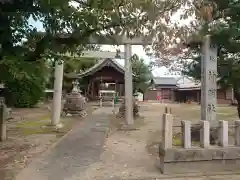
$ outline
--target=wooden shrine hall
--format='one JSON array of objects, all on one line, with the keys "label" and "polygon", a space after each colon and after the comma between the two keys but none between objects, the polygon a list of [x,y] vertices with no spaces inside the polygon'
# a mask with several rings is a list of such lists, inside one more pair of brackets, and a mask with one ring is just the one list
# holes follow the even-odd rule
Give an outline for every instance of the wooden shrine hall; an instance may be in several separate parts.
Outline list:
[{"label": "wooden shrine hall", "polygon": [[124,81],[125,74],[125,70],[123,66],[119,64],[116,60],[110,59],[105,59],[103,60],[99,60],[99,62],[84,72],[80,74],[78,74],[77,78],[82,80],[82,81],[86,82],[87,86],[87,89],[85,90],[85,94],[89,99],[90,100],[95,100],[99,99],[99,91],[103,90],[108,91],[115,91],[119,98],[119,99],[123,99],[125,94]]}]

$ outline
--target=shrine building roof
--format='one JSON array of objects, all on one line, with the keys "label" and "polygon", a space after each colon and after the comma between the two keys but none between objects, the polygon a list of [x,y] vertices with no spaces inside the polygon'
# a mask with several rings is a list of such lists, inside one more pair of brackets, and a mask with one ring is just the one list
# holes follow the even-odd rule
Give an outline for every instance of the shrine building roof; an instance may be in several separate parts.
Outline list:
[{"label": "shrine building roof", "polygon": [[[72,76],[71,78],[82,78],[87,76],[92,75],[103,68],[107,66],[107,67],[111,67],[115,69],[119,72],[123,74],[125,73],[125,71],[124,67],[115,60],[114,59],[106,58],[108,59],[99,60],[99,62],[90,68],[86,70],[86,71],[79,74],[75,74],[74,77]],[[135,76],[134,73],[133,76]]]}]

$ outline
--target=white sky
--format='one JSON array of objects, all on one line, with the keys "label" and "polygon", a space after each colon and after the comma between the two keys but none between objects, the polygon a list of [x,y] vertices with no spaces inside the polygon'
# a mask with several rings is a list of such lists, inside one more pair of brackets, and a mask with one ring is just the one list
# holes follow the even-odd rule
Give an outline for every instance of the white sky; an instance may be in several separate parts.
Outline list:
[{"label": "white sky", "polygon": [[[182,74],[179,72],[173,72],[164,66],[160,67],[158,67],[154,68],[152,72],[153,76],[169,76],[173,77],[180,76],[179,74]],[[189,17],[189,18],[184,20],[180,19],[180,16],[183,12],[183,10],[180,10],[172,16],[171,20],[173,23],[177,23],[181,26],[182,25],[186,25],[190,24],[191,21],[194,20],[194,17]],[[141,58],[143,58],[146,64],[147,64],[154,59],[151,59],[151,58],[147,56],[142,46],[138,45],[139,46],[132,46],[132,54],[136,54]],[[122,46],[118,46],[103,45],[101,48],[101,50],[107,51],[111,51],[115,52],[117,50],[115,49],[120,49],[121,52],[124,52],[124,47]],[[123,60],[119,60],[119,63],[123,65],[124,65],[124,61]]]}]

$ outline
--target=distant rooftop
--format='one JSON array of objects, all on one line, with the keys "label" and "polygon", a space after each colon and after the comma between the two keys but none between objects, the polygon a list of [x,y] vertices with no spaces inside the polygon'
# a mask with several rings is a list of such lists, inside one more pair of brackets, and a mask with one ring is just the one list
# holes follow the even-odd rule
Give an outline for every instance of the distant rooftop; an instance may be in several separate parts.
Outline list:
[{"label": "distant rooftop", "polygon": [[153,80],[154,84],[157,85],[176,85],[177,83],[177,79],[173,77],[154,77]]}]

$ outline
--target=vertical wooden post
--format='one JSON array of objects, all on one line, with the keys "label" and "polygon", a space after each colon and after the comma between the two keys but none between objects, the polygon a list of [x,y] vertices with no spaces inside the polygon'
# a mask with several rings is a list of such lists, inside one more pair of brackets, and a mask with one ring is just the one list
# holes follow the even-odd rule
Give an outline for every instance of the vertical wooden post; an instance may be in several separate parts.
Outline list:
[{"label": "vertical wooden post", "polygon": [[4,103],[4,98],[1,98],[0,101],[0,141],[5,141],[7,139],[6,130],[6,120],[5,117],[6,119],[5,115],[6,111],[5,101]]},{"label": "vertical wooden post", "polygon": [[94,88],[95,82],[96,81],[92,81],[91,94],[93,100],[94,96],[94,90],[95,86]]},{"label": "vertical wooden post", "polygon": [[115,98],[116,94],[117,93],[113,94],[112,105],[113,110],[113,114],[115,114]]},{"label": "vertical wooden post", "polygon": [[118,92],[118,88],[117,87],[118,82],[119,81],[115,80],[115,88],[116,94]]}]

